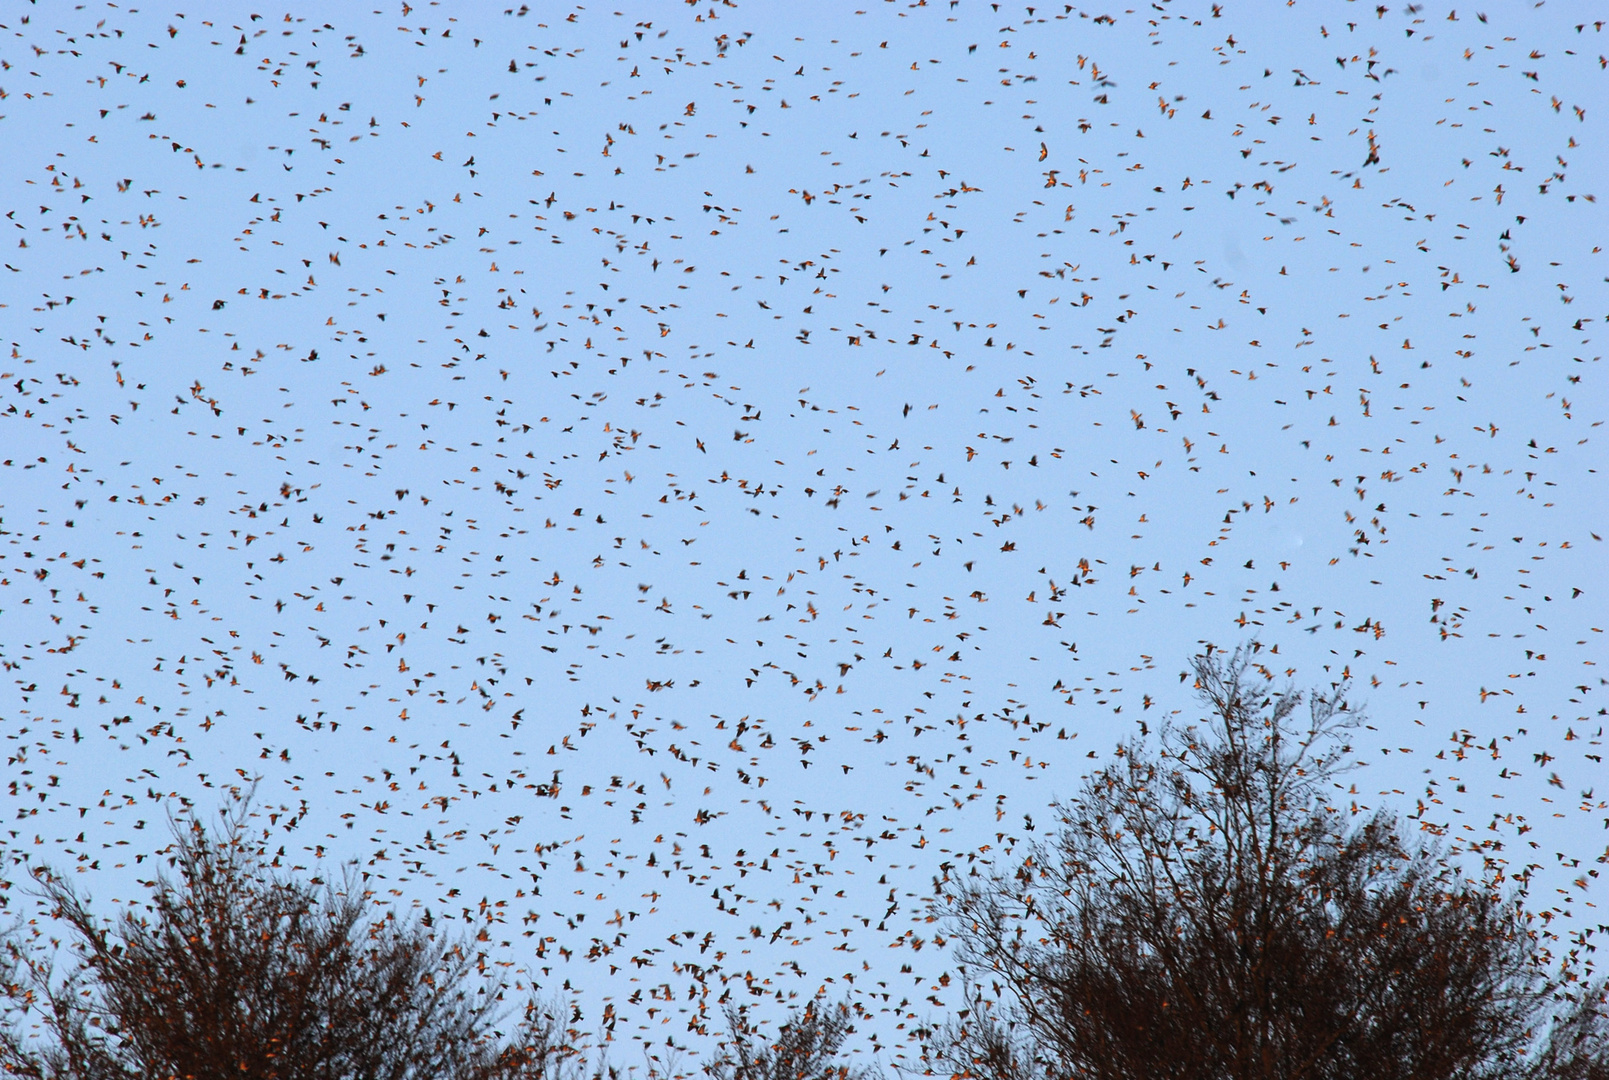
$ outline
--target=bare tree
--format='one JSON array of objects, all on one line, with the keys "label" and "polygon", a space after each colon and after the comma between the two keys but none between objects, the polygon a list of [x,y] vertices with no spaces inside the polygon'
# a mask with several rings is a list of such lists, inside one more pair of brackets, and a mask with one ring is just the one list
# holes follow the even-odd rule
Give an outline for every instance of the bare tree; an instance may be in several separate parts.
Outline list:
[{"label": "bare tree", "polygon": [[850,1065],[841,1054],[843,1044],[854,1031],[852,1012],[848,1003],[814,999],[794,1009],[772,1038],[767,1038],[757,1031],[748,1013],[742,1008],[727,1009],[728,1031],[720,1052],[704,1069],[713,1080],[871,1080],[871,1069]]},{"label": "bare tree", "polygon": [[37,875],[45,898],[69,933],[66,972],[19,933],[8,937],[7,1018],[0,1032],[0,1068],[36,1080],[130,1080],[157,1077],[239,1077],[251,1080],[492,1080],[503,1077],[579,1080],[585,1070],[553,1013],[531,1000],[506,1038],[497,1029],[507,988],[480,974],[477,960],[466,946],[380,908],[354,877],[323,888],[277,873],[249,833],[250,795],[225,808],[217,830],[191,817],[173,821],[172,875],[158,875],[144,911],[101,920],[69,881],[43,870]]},{"label": "bare tree", "polygon": [[1361,719],[1337,688],[1308,694],[1271,688],[1252,660],[1255,645],[1226,656],[1211,649],[1194,662],[1197,689],[1210,714],[1203,727],[1163,727],[1154,748],[1142,739],[1119,746],[1117,762],[1090,775],[1077,798],[1057,806],[1059,825],[1019,863],[983,875],[939,882],[939,911],[950,923],[967,979],[966,1006],[935,1040],[931,1052],[936,1070],[988,1080],[1263,1078],[1330,1080],[1530,1077],[1581,1080],[1609,1076],[1609,1029],[1603,1016],[1604,989],[1587,968],[1553,957],[1517,893],[1504,892],[1496,875],[1468,878],[1441,848],[1404,837],[1398,818],[1383,812],[1366,817],[1330,799],[1352,753],[1345,736]]}]

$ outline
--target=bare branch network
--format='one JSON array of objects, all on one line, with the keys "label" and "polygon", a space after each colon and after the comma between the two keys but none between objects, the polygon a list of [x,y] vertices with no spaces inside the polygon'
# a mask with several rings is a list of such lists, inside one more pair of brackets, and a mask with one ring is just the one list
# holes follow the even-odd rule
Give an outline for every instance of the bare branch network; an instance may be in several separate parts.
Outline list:
[{"label": "bare branch network", "polygon": [[[1507,883],[1495,862],[1473,878],[1441,847],[1406,834],[1397,815],[1345,806],[1341,779],[1353,765],[1347,735],[1363,718],[1338,690],[1276,689],[1253,660],[1256,643],[1229,654],[1210,648],[1194,662],[1196,688],[1208,714],[1202,725],[1144,730],[1057,809],[1055,827],[1019,861],[937,879],[933,915],[948,922],[965,981],[964,1008],[933,1021],[926,1073],[966,1080],[1499,1080],[1595,1080],[1609,1076],[1605,988],[1584,947],[1563,949],[1526,907],[1525,883]],[[380,906],[352,873],[335,885],[284,875],[252,831],[251,793],[236,792],[214,828],[193,817],[175,818],[168,862],[143,908],[104,920],[66,878],[41,868],[36,885],[70,938],[54,952],[33,928],[6,934],[5,1024],[0,1026],[0,1066],[27,1080],[248,1077],[268,1080],[610,1080],[620,1073],[560,1005],[498,975],[474,941],[453,939]],[[850,1064],[855,1011],[820,996],[789,1012],[769,1036],[748,1008],[727,1008],[725,1038],[699,1068],[712,1080],[875,1080],[876,1069]],[[646,1061],[651,1080],[681,1075],[682,1062]]]}]

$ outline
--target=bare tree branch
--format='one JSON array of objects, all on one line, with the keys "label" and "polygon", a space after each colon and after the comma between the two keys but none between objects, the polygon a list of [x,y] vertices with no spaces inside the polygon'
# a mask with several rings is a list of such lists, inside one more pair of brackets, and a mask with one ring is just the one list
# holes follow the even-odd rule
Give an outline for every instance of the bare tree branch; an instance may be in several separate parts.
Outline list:
[{"label": "bare tree branch", "polygon": [[43,870],[37,875],[41,892],[70,933],[71,968],[58,974],[49,957],[15,931],[7,941],[7,1023],[0,1032],[0,1068],[40,1080],[133,1080],[137,1078],[227,1075],[268,1080],[440,1080],[582,1080],[588,1071],[551,1011],[532,1000],[507,1038],[497,1029],[507,988],[483,972],[473,949],[381,907],[353,874],[323,888],[277,873],[249,834],[250,793],[225,808],[215,829],[192,817],[172,821],[171,874],[158,875],[143,913],[130,910],[109,921],[99,918],[69,880]]},{"label": "bare tree branch", "polygon": [[1608,1061],[1603,984],[1583,980],[1572,960],[1557,969],[1519,894],[1503,892],[1499,877],[1467,878],[1441,848],[1404,837],[1398,818],[1382,812],[1366,818],[1330,799],[1349,762],[1348,732],[1363,720],[1339,691],[1279,690],[1252,659],[1256,645],[1195,658],[1196,688],[1209,716],[1201,726],[1163,728],[1153,743],[1135,739],[1117,748],[1117,761],[1090,776],[1077,797],[1060,805],[1056,832],[1019,863],[972,876],[938,881],[938,911],[952,925],[967,982],[967,1002],[930,1048],[934,1069],[984,1080],[1279,1077],[1283,1080],[1601,1077]]}]

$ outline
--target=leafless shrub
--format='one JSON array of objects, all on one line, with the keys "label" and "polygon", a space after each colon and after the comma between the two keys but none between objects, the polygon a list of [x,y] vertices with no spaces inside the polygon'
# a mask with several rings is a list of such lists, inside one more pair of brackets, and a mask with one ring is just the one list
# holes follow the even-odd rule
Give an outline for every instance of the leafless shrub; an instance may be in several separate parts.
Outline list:
[{"label": "leafless shrub", "polygon": [[938,910],[951,925],[967,980],[966,1006],[932,1043],[934,1070],[981,1080],[1186,1078],[1594,1078],[1609,1075],[1609,1030],[1603,1010],[1604,986],[1570,956],[1559,962],[1523,905],[1523,894],[1502,889],[1500,875],[1467,878],[1442,848],[1405,837],[1399,819],[1385,812],[1363,817],[1331,799],[1351,757],[1346,734],[1362,720],[1338,692],[1272,691],[1254,669],[1253,647],[1195,659],[1196,686],[1210,714],[1204,727],[1164,727],[1153,746],[1142,738],[1118,747],[1118,760],[1089,777],[1078,797],[1058,806],[1060,823],[1022,862],[981,876],[941,880]]},{"label": "leafless shrub", "polygon": [[840,1053],[846,1040],[854,1031],[852,1011],[847,1003],[814,999],[796,1008],[770,1039],[758,1032],[746,1010],[734,1008],[727,1010],[728,1031],[719,1054],[704,1069],[711,1080],[870,1080],[872,1072],[867,1068],[851,1066]]},{"label": "leafless shrub", "polygon": [[21,933],[7,937],[6,1022],[0,1030],[0,1066],[15,1075],[43,1080],[146,1080],[158,1077],[237,1077],[270,1080],[499,1080],[583,1080],[588,1071],[552,1011],[530,1000],[507,1037],[498,1030],[507,987],[487,976],[471,947],[380,908],[355,877],[321,888],[276,871],[249,834],[250,795],[226,808],[215,830],[190,817],[173,821],[172,871],[152,882],[146,907],[103,921],[69,880],[42,870],[37,876],[43,895],[69,933],[64,971]]}]

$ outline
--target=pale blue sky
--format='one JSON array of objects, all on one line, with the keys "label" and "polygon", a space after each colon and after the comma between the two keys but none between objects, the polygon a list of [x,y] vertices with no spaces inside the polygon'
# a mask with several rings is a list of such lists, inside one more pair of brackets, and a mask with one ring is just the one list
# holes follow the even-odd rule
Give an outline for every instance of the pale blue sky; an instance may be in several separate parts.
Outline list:
[{"label": "pale blue sky", "polygon": [[1474,9],[1178,3],[1103,10],[965,3],[480,9],[433,4],[347,12],[16,7],[3,17],[0,179],[7,213],[0,404],[0,644],[16,856],[87,868],[97,896],[128,898],[177,798],[211,808],[221,786],[259,775],[263,802],[307,811],[281,839],[288,865],[361,858],[384,899],[489,928],[492,953],[580,997],[589,1029],[610,1009],[615,1041],[697,1042],[687,1024],[719,1001],[852,993],[888,1062],[949,993],[922,903],[933,877],[1011,850],[1118,740],[1196,706],[1179,676],[1202,643],[1261,638],[1270,673],[1305,686],[1345,678],[1371,711],[1356,802],[1392,806],[1537,876],[1535,899],[1571,926],[1597,925],[1600,856],[1604,534],[1601,371],[1604,36],[1573,4]]}]

